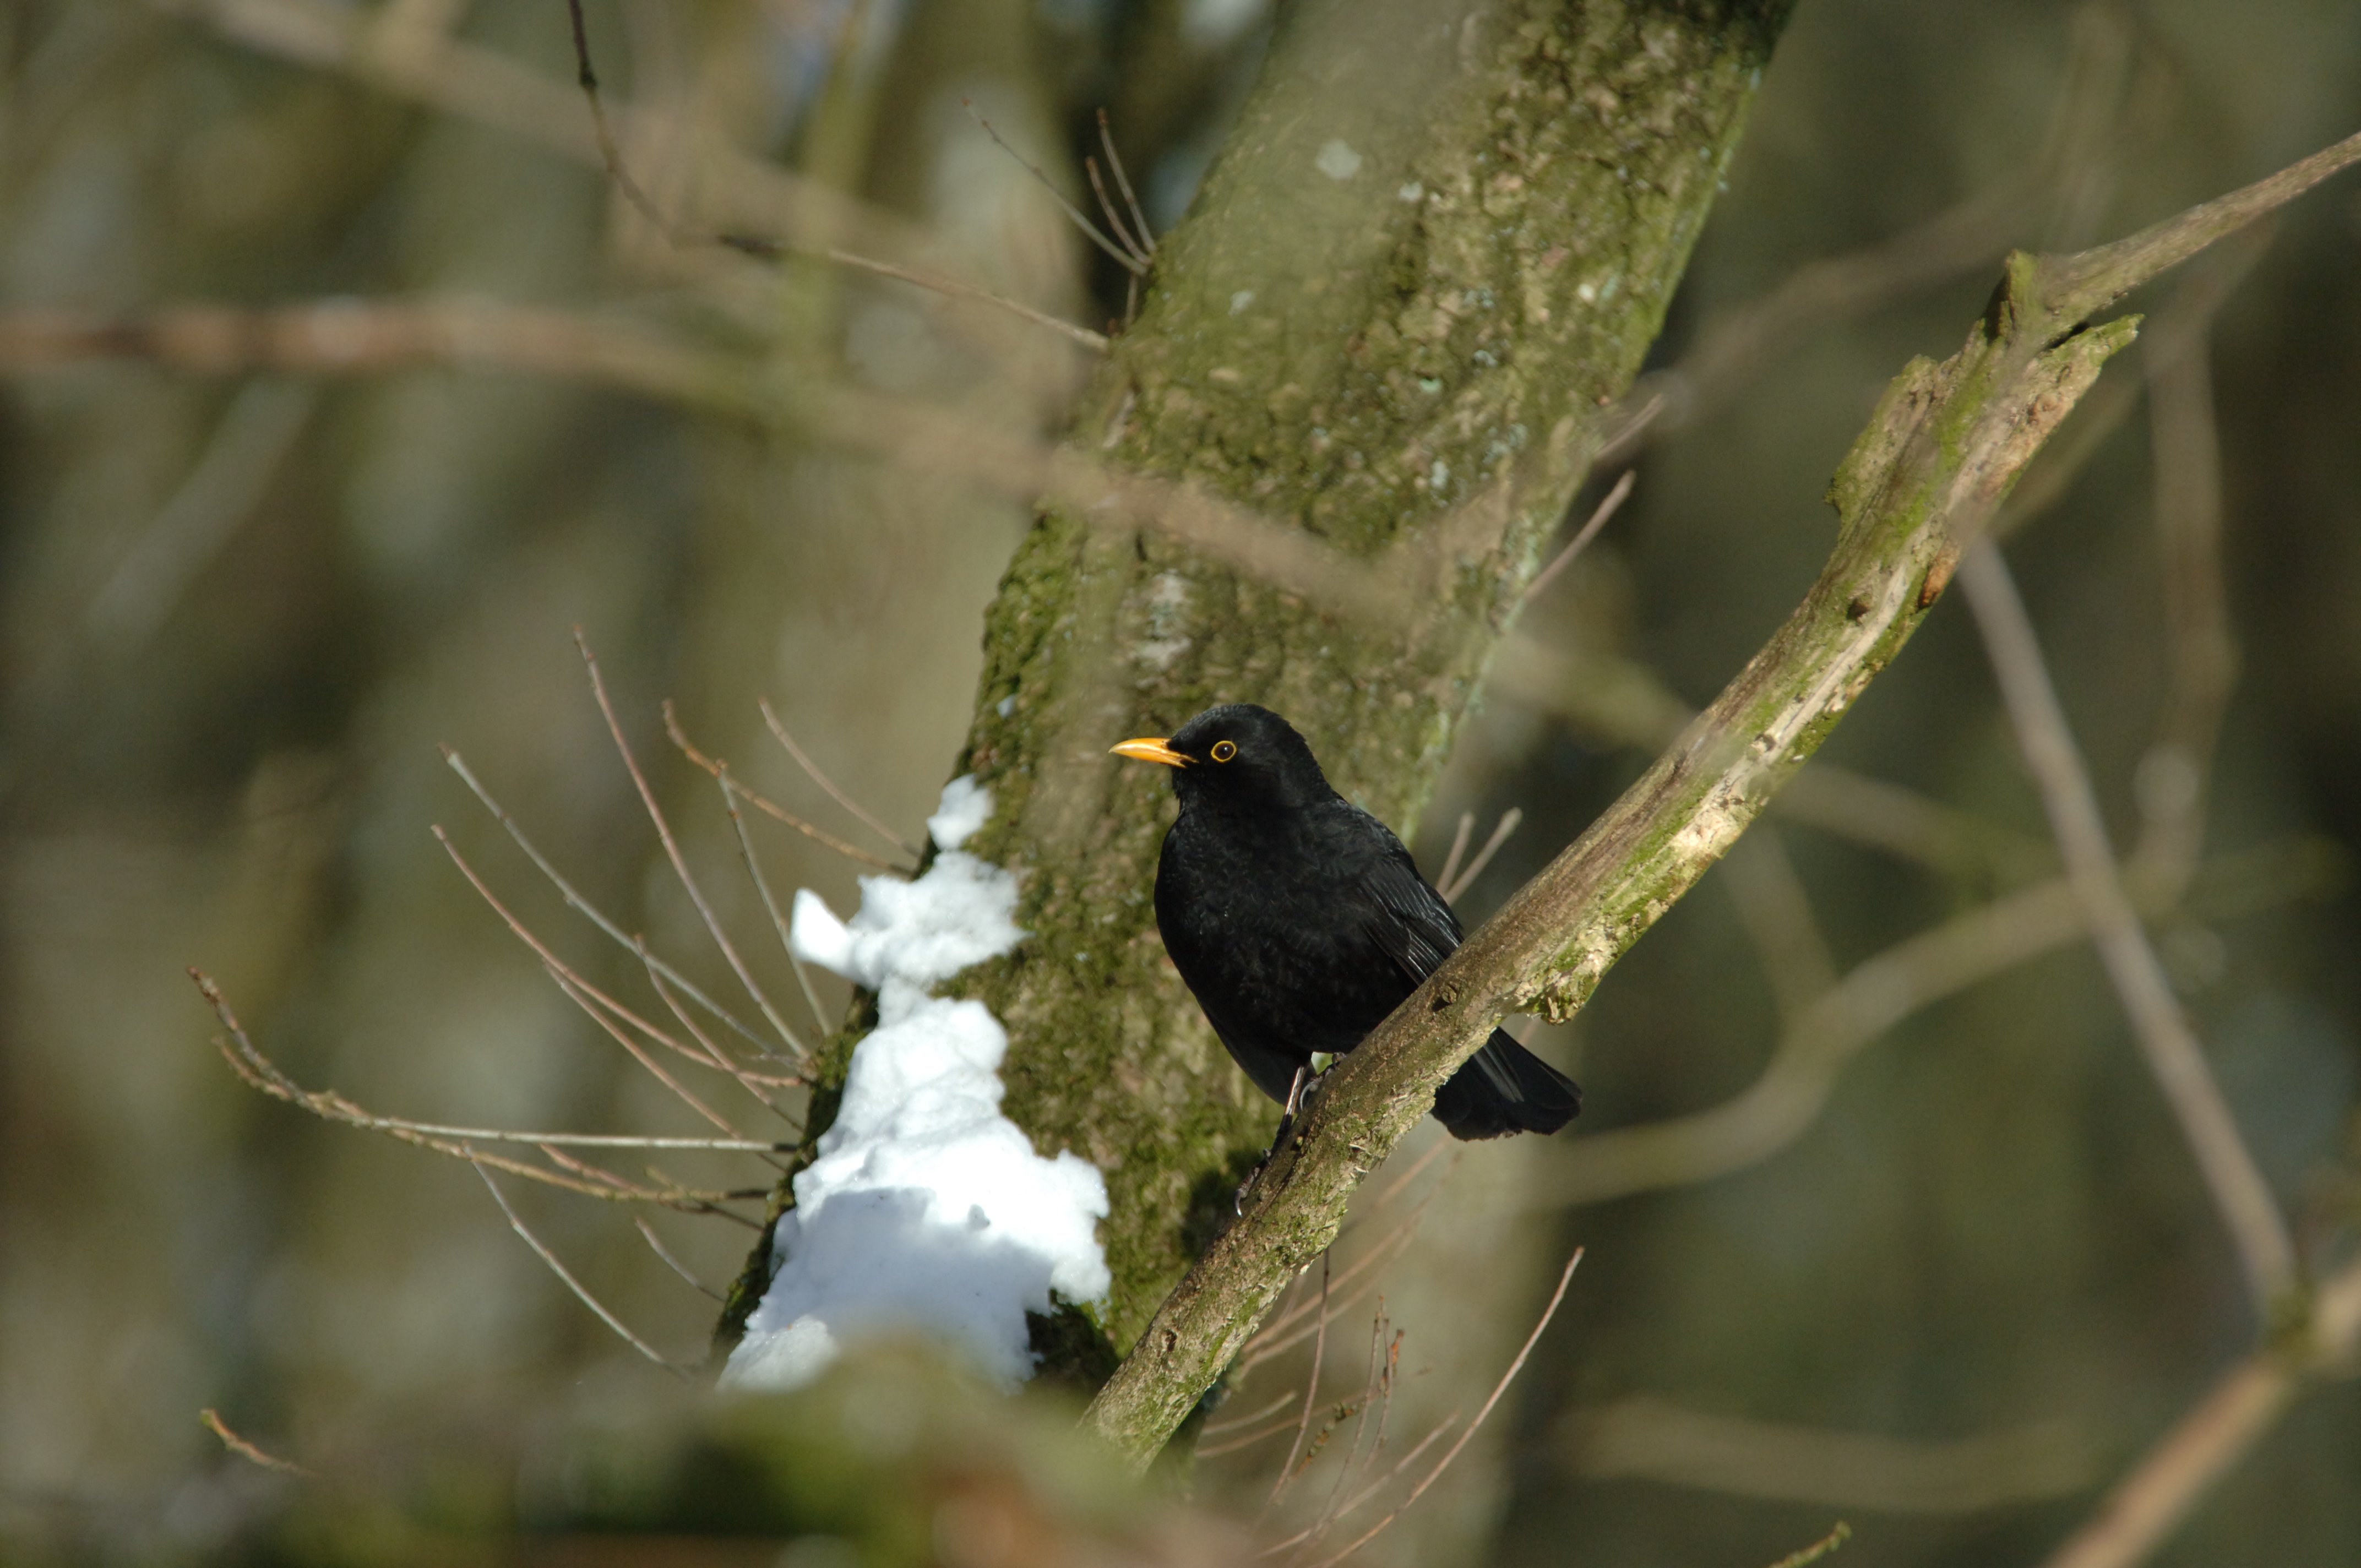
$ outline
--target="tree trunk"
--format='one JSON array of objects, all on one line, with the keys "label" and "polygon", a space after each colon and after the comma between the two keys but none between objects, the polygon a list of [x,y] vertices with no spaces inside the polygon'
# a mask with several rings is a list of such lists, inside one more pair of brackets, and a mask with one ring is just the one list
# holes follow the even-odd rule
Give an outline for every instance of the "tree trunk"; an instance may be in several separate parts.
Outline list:
[{"label": "tree trunk", "polygon": [[[1172,811],[1162,775],[1106,756],[1114,740],[1169,729],[1216,701],[1259,700],[1303,729],[1337,788],[1403,831],[1422,807],[1488,659],[1596,448],[1600,413],[1628,389],[1664,314],[1789,4],[1432,4],[1430,0],[1306,0],[1282,27],[1262,80],[1185,222],[1163,241],[1143,307],[1084,394],[1070,441],[1077,452],[1206,491],[1359,556],[1422,566],[1432,587],[1396,624],[1341,620],[1152,533],[1120,534],[1052,504],[1020,547],[986,620],[985,668],[961,767],[993,788],[994,819],[968,847],[1023,876],[1022,947],[955,981],[1009,1026],[1005,1110],[1045,1151],[1073,1148],[1105,1171],[1115,1209],[1103,1231],[1115,1288],[1098,1322],[1116,1348],[1127,1346],[1208,1235],[1275,1114],[1232,1066],[1164,957],[1150,906],[1156,858]],[[758,1250],[723,1329],[735,1330],[767,1260]]]}]

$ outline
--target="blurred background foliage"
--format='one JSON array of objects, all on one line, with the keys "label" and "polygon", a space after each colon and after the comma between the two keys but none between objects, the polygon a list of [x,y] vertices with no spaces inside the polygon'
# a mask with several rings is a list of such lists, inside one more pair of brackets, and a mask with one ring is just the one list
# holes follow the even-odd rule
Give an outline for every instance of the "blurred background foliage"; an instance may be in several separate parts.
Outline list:
[{"label": "blurred background foliage", "polygon": [[[465,1165],[305,1117],[233,1080],[182,966],[209,970],[293,1076],[428,1122],[697,1134],[708,1130],[551,987],[427,835],[436,822],[517,914],[593,981],[625,986],[641,967],[569,914],[441,762],[453,746],[584,894],[718,992],[728,978],[655,843],[568,639],[582,626],[701,884],[779,994],[797,1000],[710,784],[666,745],[656,706],[788,808],[862,837],[764,733],[762,697],[848,793],[914,839],[967,728],[983,607],[1028,516],[1021,499],[726,414],[611,367],[646,344],[804,390],[837,384],[945,406],[1019,436],[1054,435],[1087,351],[1005,313],[797,257],[774,266],[656,234],[597,167],[560,7],[433,0],[21,0],[0,13],[0,1534],[11,1561],[1229,1562],[1286,1462],[1313,1345],[1274,1332],[1213,1417],[1188,1512],[1093,1479],[1049,1404],[1000,1407],[906,1359],[852,1368],[794,1410],[714,1415],[609,1332],[522,1245]],[[1777,1052],[1835,1038],[1827,988],[1894,947],[2056,875],[2045,828],[1964,610],[1938,615],[1773,816],[1626,960],[1577,1026],[1541,1040],[1590,1091],[1578,1127],[1382,1174],[1339,1257],[1320,1410],[1364,1391],[1373,1311],[1404,1332],[1385,1461],[1492,1388],[1576,1244],[1588,1261],[1490,1424],[1364,1561],[1756,1564],[1851,1521],[1847,1560],[1924,1565],[2037,1562],[2260,1332],[2224,1232],[2091,951],[2068,933],[1943,989],[1891,966],[1843,982],[1902,1021],[1853,1037],[1828,1095],[1791,1135],[1669,1172],[1620,1134],[1739,1096]],[[1432,871],[1463,819],[1524,818],[1462,903],[1478,919],[1604,805],[1784,616],[1828,546],[1827,476],[1903,361],[1955,348],[2007,249],[2104,239],[2281,166],[2361,122],[2361,10],[2315,0],[2060,4],[1805,0],[1642,388],[1664,401],[1597,486],[1636,463],[1633,499],[1528,609],[1417,844]],[[2361,802],[2361,200],[2348,178],[2290,208],[2269,235],[2136,298],[2153,323],[2026,481],[2010,548],[2155,937],[2311,1267],[2349,1258],[2360,1191],[2361,932],[2346,866]],[[1124,281],[960,106],[967,97],[1073,193],[1104,105],[1159,227],[1177,218],[1255,70],[1271,18],[1259,0],[612,0],[587,14],[635,171],[656,203],[934,269],[1093,326],[1122,313]],[[2174,1564],[2361,1562],[2361,1398],[2347,1380],[2303,1398],[2158,1557]],[[612,1205],[509,1183],[532,1231],[664,1356],[696,1363],[716,1311]],[[688,1275],[719,1287],[745,1255],[746,1224],[657,1210],[649,1223]],[[852,902],[854,864],[757,822],[772,881]],[[658,1163],[690,1186],[763,1187],[754,1159],[688,1153]],[[1315,1468],[1265,1516],[1273,1538],[1312,1523],[1334,1483]],[[204,1407],[318,1478],[262,1471],[198,1424]],[[755,1505],[712,1476],[829,1474],[848,1479]],[[194,333],[191,305],[270,313]]]}]

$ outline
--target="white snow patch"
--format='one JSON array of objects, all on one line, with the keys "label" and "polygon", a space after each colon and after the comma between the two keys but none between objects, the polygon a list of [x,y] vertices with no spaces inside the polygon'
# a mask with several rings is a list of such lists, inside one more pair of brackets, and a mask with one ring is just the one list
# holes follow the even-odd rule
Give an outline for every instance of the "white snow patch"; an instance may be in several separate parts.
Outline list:
[{"label": "white snow patch", "polygon": [[1266,9],[1266,0],[1190,0],[1182,15],[1181,32],[1187,42],[1200,49],[1208,50],[1226,45],[1261,20]]},{"label": "white snow patch", "polygon": [[958,851],[966,840],[988,822],[993,806],[990,792],[970,773],[950,782],[942,792],[938,813],[926,819],[930,838],[944,851]]},{"label": "white snow patch", "polygon": [[1362,167],[1363,157],[1345,140],[1338,138],[1325,143],[1318,151],[1314,158],[1315,168],[1331,179],[1342,181],[1352,179]]},{"label": "white snow patch", "polygon": [[990,818],[991,795],[970,775],[948,785],[928,829],[941,851],[923,879],[862,878],[862,908],[846,923],[807,889],[796,894],[790,939],[797,954],[878,992],[880,1025],[854,1049],[840,1111],[813,1163],[793,1179],[797,1206],[780,1218],[774,1240],[775,1273],[722,1377],[731,1387],[780,1389],[809,1382],[835,1360],[844,1341],[868,1333],[934,1333],[961,1347],[989,1376],[1012,1387],[1031,1374],[1025,1311],[1049,1311],[1051,1290],[1076,1302],[1103,1299],[1111,1283],[1094,1225],[1110,1212],[1102,1174],[1071,1151],[1045,1160],[999,1110],[1006,1033],[983,1003],[932,997],[930,988],[967,966],[1009,951],[1025,934],[1014,925],[1016,878],[957,849]]}]

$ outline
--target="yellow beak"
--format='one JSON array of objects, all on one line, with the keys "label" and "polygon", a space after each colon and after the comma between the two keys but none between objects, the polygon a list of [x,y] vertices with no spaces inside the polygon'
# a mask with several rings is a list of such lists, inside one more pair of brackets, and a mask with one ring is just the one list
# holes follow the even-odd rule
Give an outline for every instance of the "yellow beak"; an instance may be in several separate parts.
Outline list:
[{"label": "yellow beak", "polygon": [[1189,765],[1192,759],[1170,748],[1165,738],[1139,738],[1126,740],[1110,748],[1112,753],[1178,768]]}]

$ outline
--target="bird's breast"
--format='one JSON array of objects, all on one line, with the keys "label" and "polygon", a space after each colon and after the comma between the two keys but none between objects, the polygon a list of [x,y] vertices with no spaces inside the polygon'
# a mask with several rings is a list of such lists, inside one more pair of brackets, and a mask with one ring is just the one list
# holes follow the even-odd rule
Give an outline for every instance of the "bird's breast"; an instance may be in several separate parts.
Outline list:
[{"label": "bird's breast", "polygon": [[1219,1032],[1282,1049],[1349,1050],[1410,989],[1368,938],[1360,869],[1320,853],[1318,847],[1281,834],[1238,835],[1184,816],[1169,835],[1159,860],[1155,905],[1167,951]]}]

